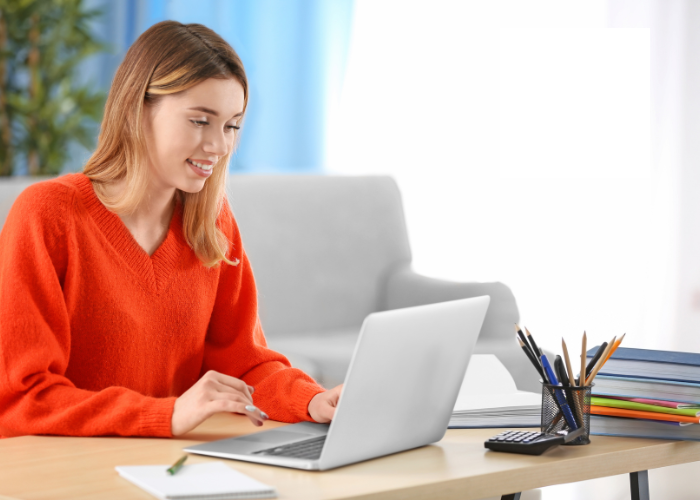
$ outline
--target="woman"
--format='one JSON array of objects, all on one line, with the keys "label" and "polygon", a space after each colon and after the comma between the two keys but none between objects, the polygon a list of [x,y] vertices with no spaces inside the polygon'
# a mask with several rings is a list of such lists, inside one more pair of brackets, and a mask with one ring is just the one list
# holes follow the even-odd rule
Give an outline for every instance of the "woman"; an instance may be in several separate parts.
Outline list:
[{"label": "woman", "polygon": [[0,236],[0,435],[5,437],[29,434],[167,436],[185,434],[217,411],[243,413],[257,426],[266,420],[327,422],[332,419],[341,387],[326,391],[279,354],[268,349],[258,318],[253,273],[224,193],[227,168],[246,109],[249,85],[240,59],[225,41],[203,25],[165,21],[152,26],[133,44],[116,74],[106,105],[98,146],[82,172],[35,184],[17,198]]}]

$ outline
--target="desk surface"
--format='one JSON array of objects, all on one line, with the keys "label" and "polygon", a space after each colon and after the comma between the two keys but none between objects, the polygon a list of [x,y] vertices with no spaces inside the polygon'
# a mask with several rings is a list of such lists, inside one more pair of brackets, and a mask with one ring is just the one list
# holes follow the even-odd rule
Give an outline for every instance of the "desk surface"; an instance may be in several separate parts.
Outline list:
[{"label": "desk surface", "polygon": [[[307,500],[360,498],[368,499],[477,499],[546,486],[626,473],[700,460],[700,442],[677,442],[592,436],[590,445],[559,447],[539,457],[489,452],[482,445],[487,438],[498,433],[498,429],[475,429],[471,430],[449,430],[443,440],[438,443],[406,452],[324,472],[310,472],[224,460],[228,465],[277,488],[281,499],[302,499]],[[269,422],[261,429],[255,427],[243,416],[218,414],[181,439],[117,438],[83,438],[30,436],[0,440],[0,495],[23,500],[38,499],[153,499],[150,495],[120,477],[113,468],[118,465],[171,464],[181,456],[183,447],[199,443],[272,428],[283,424]],[[197,463],[216,459],[191,454],[187,463]]]}]

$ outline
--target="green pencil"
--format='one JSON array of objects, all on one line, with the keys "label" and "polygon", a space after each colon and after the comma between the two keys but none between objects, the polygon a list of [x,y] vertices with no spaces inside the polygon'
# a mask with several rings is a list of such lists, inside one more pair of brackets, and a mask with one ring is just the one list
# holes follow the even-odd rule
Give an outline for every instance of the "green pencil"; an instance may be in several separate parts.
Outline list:
[{"label": "green pencil", "polygon": [[170,467],[167,471],[170,475],[174,475],[175,474],[180,470],[187,458],[187,455],[183,455],[177,462]]}]

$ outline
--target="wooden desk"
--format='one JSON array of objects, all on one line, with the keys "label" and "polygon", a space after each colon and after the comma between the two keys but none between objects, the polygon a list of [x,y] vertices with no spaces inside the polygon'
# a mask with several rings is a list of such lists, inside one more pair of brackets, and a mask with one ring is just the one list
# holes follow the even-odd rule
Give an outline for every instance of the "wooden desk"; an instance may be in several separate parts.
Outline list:
[{"label": "wooden desk", "polygon": [[[224,460],[230,466],[278,489],[280,499],[318,500],[325,499],[453,499],[466,500],[506,494],[541,487],[639,471],[700,460],[700,443],[602,437],[592,436],[592,445],[577,447],[560,447],[536,457],[489,452],[482,446],[485,439],[498,433],[497,429],[450,430],[442,441],[434,445],[325,472],[310,472]],[[210,419],[182,439],[116,438],[24,437],[0,440],[0,495],[22,500],[39,499],[153,499],[150,495],[120,477],[113,468],[118,465],[171,464],[181,456],[183,446],[259,431],[243,416],[220,414]],[[197,463],[216,459],[191,454],[187,463]],[[268,422],[263,429],[285,424]]]}]

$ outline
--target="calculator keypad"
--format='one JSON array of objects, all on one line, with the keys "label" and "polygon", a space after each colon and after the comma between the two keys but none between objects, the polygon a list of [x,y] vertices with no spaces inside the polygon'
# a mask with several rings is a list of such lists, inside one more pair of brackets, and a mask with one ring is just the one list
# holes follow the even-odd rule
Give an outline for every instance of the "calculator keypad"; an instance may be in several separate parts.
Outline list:
[{"label": "calculator keypad", "polygon": [[565,442],[563,436],[554,434],[546,434],[536,431],[524,431],[508,430],[489,439],[484,443],[485,447],[494,451],[539,455],[551,447]]},{"label": "calculator keypad", "polygon": [[489,441],[514,442],[520,442],[527,443],[531,442],[544,435],[540,432],[520,431],[507,431],[489,439]]}]

